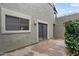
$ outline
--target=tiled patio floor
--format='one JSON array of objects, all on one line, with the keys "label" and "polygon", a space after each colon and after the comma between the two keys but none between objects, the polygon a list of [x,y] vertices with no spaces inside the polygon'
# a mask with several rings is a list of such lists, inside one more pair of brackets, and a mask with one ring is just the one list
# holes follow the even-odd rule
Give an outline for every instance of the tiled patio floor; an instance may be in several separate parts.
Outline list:
[{"label": "tiled patio floor", "polygon": [[59,39],[53,40],[55,39],[51,39],[49,40],[43,41],[37,44],[27,47],[24,48],[19,50],[14,51],[9,53],[6,53],[2,56],[66,56],[66,53],[64,41],[63,39]]}]

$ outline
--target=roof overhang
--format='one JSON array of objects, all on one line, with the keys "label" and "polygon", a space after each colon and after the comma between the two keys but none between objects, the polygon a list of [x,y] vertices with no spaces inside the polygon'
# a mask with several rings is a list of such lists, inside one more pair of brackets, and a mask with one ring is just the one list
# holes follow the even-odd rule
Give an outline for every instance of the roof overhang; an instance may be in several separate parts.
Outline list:
[{"label": "roof overhang", "polygon": [[54,4],[53,3],[49,3],[49,4],[53,9],[55,14],[57,14],[58,13],[56,9]]}]

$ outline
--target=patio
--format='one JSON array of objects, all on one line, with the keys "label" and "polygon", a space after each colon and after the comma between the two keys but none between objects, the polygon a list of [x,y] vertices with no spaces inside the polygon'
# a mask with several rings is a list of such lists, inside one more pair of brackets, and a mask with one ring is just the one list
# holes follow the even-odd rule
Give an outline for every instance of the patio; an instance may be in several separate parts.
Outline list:
[{"label": "patio", "polygon": [[23,48],[18,50],[7,53],[6,53],[3,55],[1,56],[66,56],[66,51],[64,41],[63,39],[50,39],[48,40],[39,42],[39,43],[34,45]]}]

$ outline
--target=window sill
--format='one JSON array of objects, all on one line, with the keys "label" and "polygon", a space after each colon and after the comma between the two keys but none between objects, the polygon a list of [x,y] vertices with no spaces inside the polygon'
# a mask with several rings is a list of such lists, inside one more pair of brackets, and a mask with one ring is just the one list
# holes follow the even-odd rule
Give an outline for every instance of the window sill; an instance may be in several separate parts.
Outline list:
[{"label": "window sill", "polygon": [[2,34],[13,34],[24,33],[30,33],[32,31],[28,30],[20,30],[16,31],[2,31]]}]

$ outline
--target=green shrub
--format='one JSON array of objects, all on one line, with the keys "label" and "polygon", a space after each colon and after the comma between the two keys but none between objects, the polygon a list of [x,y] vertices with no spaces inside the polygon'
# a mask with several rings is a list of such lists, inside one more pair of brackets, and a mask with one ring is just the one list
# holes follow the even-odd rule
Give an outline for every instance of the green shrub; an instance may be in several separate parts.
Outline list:
[{"label": "green shrub", "polygon": [[71,55],[79,55],[79,20],[75,20],[73,21],[69,21],[65,23],[65,33],[64,37],[65,39],[65,43]]}]

